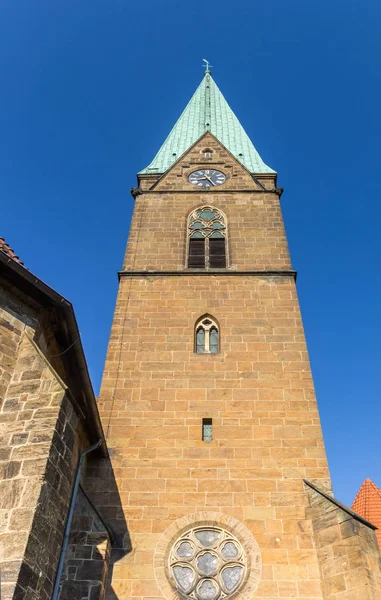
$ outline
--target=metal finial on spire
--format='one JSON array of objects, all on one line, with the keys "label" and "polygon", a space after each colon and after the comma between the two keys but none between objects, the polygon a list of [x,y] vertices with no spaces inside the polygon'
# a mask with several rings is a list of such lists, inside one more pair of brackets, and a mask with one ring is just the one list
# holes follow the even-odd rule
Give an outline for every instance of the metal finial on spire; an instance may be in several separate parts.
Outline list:
[{"label": "metal finial on spire", "polygon": [[205,74],[210,74],[211,72],[211,68],[214,66],[210,64],[208,60],[204,59],[201,59],[204,61],[205,65],[201,65],[205,68]]}]

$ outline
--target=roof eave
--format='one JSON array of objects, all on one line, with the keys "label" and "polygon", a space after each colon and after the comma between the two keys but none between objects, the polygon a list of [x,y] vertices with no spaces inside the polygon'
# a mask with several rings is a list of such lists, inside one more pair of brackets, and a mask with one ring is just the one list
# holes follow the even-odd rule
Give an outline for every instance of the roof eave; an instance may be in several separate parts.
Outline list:
[{"label": "roof eave", "polygon": [[[91,442],[95,442],[102,438],[104,442],[100,448],[103,457],[108,456],[106,443],[102,426],[86,361],[77,322],[72,304],[66,299],[39,279],[31,272],[0,250],[0,263],[2,270],[2,275],[16,287],[42,306],[49,308],[53,306],[60,314],[62,318],[66,323],[69,337],[72,344],[79,375],[81,382],[81,387],[84,391],[86,399],[86,406],[81,406],[81,408],[85,415],[90,417],[93,426],[85,428]],[[79,404],[81,405],[81,397],[79,393]]]},{"label": "roof eave", "polygon": [[311,488],[330,502],[335,505],[356,520],[360,522],[373,530],[379,529],[360,515],[352,510],[352,509],[343,504],[308,480],[304,479],[304,483]]},{"label": "roof eave", "polygon": [[178,158],[164,171],[160,173],[145,173],[141,172],[137,174],[139,183],[139,176],[146,177],[151,175],[155,182],[151,189],[154,189],[155,187],[170,170],[178,164],[191,149],[197,144],[207,135],[212,136],[230,155],[232,159],[236,161],[253,177],[273,177],[277,178],[277,172],[273,170],[265,165],[270,171],[264,172],[252,172],[247,168],[245,164],[240,161],[223,143],[211,131],[205,131],[202,135],[197,138],[182,154],[179,158]]}]

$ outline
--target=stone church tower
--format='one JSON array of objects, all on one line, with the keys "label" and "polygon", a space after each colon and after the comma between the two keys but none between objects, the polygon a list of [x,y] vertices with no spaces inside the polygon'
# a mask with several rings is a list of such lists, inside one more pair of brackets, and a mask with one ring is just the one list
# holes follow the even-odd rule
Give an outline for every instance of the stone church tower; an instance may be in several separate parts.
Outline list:
[{"label": "stone church tower", "polygon": [[130,551],[113,565],[108,598],[218,600],[233,596],[238,599],[361,600],[381,598],[379,554],[373,526],[333,499],[326,456],[291,262],[282,217],[276,172],[265,164],[207,70],[201,83],[151,164],[138,174],[138,187],[132,190],[135,206],[123,267],[101,391],[99,407],[129,534]]}]

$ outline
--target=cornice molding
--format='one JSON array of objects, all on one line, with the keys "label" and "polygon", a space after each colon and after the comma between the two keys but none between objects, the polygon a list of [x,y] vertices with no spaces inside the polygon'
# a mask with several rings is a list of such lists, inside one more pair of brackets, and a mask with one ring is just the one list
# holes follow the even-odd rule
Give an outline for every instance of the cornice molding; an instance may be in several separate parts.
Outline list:
[{"label": "cornice molding", "polygon": [[298,273],[293,270],[273,270],[239,271],[234,271],[222,269],[214,269],[204,270],[191,269],[182,271],[172,270],[138,270],[134,271],[124,270],[118,272],[119,280],[123,277],[137,277],[152,276],[156,277],[175,276],[243,276],[266,277],[292,277],[295,281]]},{"label": "cornice molding", "polygon": [[[172,190],[141,190],[141,188],[132,188],[134,191],[134,193],[131,192],[134,198],[136,195],[157,194],[196,194],[200,195],[200,193],[227,194],[245,193],[246,194],[274,194],[280,197],[283,192],[283,188],[267,189],[254,190],[240,189],[220,190],[216,191],[211,188],[203,190],[201,193],[200,189],[192,190],[186,190],[180,189],[176,190],[170,189]],[[135,195],[135,189],[140,191]]]}]

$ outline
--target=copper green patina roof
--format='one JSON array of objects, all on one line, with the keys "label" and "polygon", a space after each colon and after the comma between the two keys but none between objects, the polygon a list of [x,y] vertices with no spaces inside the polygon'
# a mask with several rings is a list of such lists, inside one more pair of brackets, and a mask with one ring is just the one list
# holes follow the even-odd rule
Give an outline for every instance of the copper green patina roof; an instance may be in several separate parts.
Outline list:
[{"label": "copper green patina roof", "polygon": [[208,130],[252,173],[275,173],[272,169],[263,162],[259,154],[211,76],[207,70],[202,81],[157,154],[149,166],[139,173],[144,174],[150,174],[163,173]]}]

